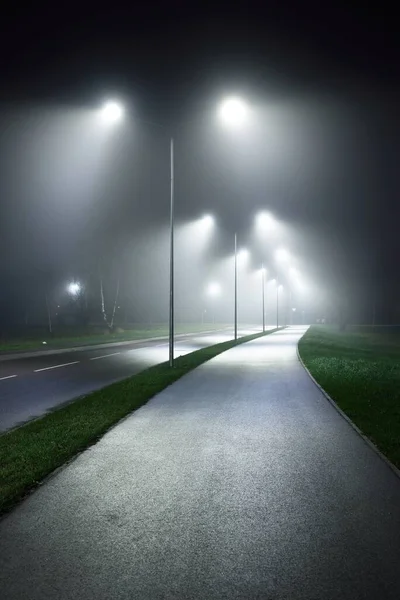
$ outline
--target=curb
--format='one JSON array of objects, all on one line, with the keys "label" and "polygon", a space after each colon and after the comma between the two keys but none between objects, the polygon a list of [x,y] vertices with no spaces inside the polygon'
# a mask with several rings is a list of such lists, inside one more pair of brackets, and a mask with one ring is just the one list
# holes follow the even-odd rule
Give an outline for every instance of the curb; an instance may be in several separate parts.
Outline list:
[{"label": "curb", "polygon": [[380,458],[392,471],[400,479],[400,471],[378,448],[358,427],[342,410],[321,386],[320,386],[302,360],[300,355],[298,345],[299,341],[296,347],[297,357],[300,363],[310,378],[319,390],[332,406],[351,427],[363,440]]}]

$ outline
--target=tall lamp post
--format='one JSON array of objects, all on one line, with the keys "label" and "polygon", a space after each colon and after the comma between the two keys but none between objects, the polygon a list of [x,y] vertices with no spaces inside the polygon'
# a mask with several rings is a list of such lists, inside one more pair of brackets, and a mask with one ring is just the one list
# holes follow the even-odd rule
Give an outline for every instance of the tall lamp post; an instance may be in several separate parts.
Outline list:
[{"label": "tall lamp post", "polygon": [[279,328],[279,289],[280,287],[277,281],[276,283],[276,316],[277,328]]},{"label": "tall lamp post", "polygon": [[235,233],[234,236],[234,339],[237,340],[237,233]]},{"label": "tall lamp post", "polygon": [[263,263],[262,265],[261,271],[262,277],[262,322],[263,332],[265,332],[265,271]]},{"label": "tall lamp post", "polygon": [[171,136],[170,143],[170,278],[169,287],[170,285],[169,294],[169,366],[174,367],[174,141]]}]

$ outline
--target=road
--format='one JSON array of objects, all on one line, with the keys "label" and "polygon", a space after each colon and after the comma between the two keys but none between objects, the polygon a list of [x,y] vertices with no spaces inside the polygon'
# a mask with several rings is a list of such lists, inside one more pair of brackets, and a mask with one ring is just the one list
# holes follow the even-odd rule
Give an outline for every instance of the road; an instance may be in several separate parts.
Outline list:
[{"label": "road", "polygon": [[296,357],[296,343],[304,331],[290,328],[239,346],[216,357],[174,383],[109,432],[100,441],[51,478],[0,523],[0,590],[6,600],[264,600],[398,600],[400,596],[400,479],[339,414],[310,379]]},{"label": "road", "polygon": [[[168,360],[168,340],[147,340],[140,343],[134,342],[130,344],[114,344],[107,348],[90,347],[90,349],[67,350],[51,354],[29,355],[26,359],[22,355],[12,360],[0,360],[0,432],[42,415],[47,411],[62,404],[113,382],[130,376],[151,365]],[[199,348],[230,339],[232,335],[229,331],[201,334],[177,336],[176,343],[176,357]],[[242,335],[259,331],[255,328],[247,327],[238,333]]]}]

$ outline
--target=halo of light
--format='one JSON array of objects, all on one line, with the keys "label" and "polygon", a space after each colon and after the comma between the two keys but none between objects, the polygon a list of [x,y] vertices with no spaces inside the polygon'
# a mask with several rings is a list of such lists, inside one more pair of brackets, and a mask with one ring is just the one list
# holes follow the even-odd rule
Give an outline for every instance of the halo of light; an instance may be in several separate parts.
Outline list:
[{"label": "halo of light", "polygon": [[214,225],[215,220],[213,216],[209,214],[207,214],[202,217],[201,221],[202,227],[203,225],[205,229],[208,229]]},{"label": "halo of light", "polygon": [[277,224],[276,220],[275,219],[272,214],[266,211],[260,211],[256,216],[256,224],[261,228],[259,229],[268,230],[275,229]]},{"label": "halo of light", "polygon": [[69,282],[67,289],[70,294],[74,296],[78,295],[81,290],[81,287],[79,283],[75,282],[71,282],[70,284]]},{"label": "halo of light", "polygon": [[114,100],[109,100],[104,103],[101,109],[101,115],[104,122],[108,123],[112,123],[120,121],[123,117],[124,111],[122,104]]},{"label": "halo of light", "polygon": [[233,96],[225,99],[221,104],[219,110],[219,116],[222,122],[231,127],[240,127],[246,121],[248,114],[248,108],[245,102],[241,98]]},{"label": "halo of light", "polygon": [[290,255],[288,251],[284,248],[278,248],[275,252],[275,258],[280,262],[287,262],[289,259],[290,261]]},{"label": "halo of light", "polygon": [[221,293],[221,285],[217,282],[211,282],[207,287],[206,292],[208,296],[215,297],[219,296]]}]

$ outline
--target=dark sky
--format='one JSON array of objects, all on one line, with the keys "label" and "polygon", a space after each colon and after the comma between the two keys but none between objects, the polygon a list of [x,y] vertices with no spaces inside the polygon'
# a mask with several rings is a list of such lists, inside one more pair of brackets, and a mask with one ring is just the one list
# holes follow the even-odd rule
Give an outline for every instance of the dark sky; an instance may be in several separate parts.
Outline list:
[{"label": "dark sky", "polygon": [[[89,266],[105,248],[116,249],[138,234],[168,223],[168,136],[142,121],[157,121],[169,131],[177,132],[176,203],[178,220],[192,219],[207,210],[216,213],[224,226],[219,251],[236,228],[244,238],[256,208],[269,208],[294,229],[294,251],[301,252],[315,280],[351,293],[354,303],[377,288],[391,294],[397,282],[399,204],[398,32],[395,16],[383,3],[369,9],[362,5],[251,2],[246,4],[189,6],[187,2],[137,3],[121,9],[116,4],[42,5],[33,9],[11,8],[3,11],[0,27],[0,264],[5,289],[1,299],[6,312],[17,296],[30,295],[25,282],[55,280],[79,269],[84,256]],[[236,91],[251,100],[266,118],[252,140],[230,146],[212,126],[210,116],[220,96]],[[110,95],[119,97],[129,106],[129,121],[103,152],[88,142],[78,116]]]}]

